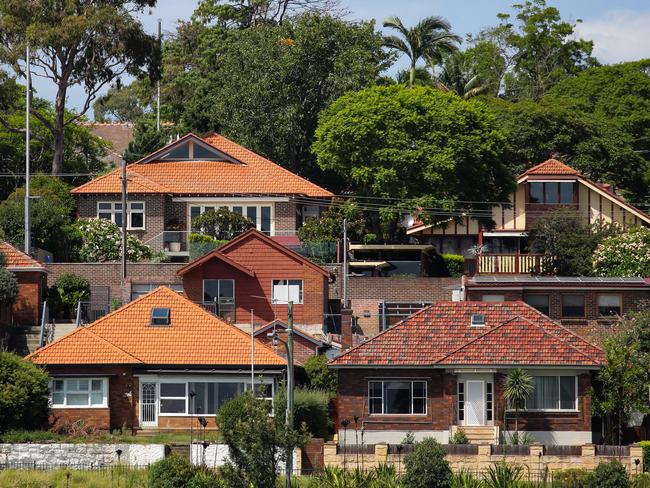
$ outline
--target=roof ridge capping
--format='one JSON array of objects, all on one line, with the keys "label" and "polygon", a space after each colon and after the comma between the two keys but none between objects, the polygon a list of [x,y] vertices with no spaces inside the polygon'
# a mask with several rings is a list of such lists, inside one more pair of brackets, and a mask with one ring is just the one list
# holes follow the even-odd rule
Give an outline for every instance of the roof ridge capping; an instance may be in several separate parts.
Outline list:
[{"label": "roof ridge capping", "polygon": [[575,175],[577,176],[582,174],[578,170],[555,158],[550,158],[545,161],[529,168],[519,175],[519,179],[523,176],[532,174],[545,175]]}]

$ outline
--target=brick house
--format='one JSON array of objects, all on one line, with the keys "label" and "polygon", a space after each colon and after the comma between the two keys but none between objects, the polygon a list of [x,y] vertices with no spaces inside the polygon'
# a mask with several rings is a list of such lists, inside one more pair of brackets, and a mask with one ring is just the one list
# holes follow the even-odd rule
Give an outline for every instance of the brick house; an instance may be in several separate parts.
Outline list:
[{"label": "brick house", "polygon": [[[258,230],[270,236],[276,236],[288,242],[297,243],[296,230],[307,217],[318,216],[321,202],[328,202],[333,195],[324,189],[218,134],[211,134],[203,138],[190,133],[127,167],[128,191],[127,226],[129,231],[156,250],[162,250],[175,259],[186,259],[189,255],[189,232],[191,228],[191,219],[206,211],[225,207],[250,219]],[[72,190],[72,194],[77,198],[78,218],[107,218],[121,226],[121,183],[120,168],[96,178]]]},{"label": "brick house", "polygon": [[[465,254],[470,274],[529,274],[539,270],[543,256],[530,250],[527,235],[535,221],[548,212],[560,207],[573,209],[588,223],[616,223],[623,229],[639,226],[650,226],[650,216],[624,200],[616,194],[611,186],[590,180],[573,168],[555,159],[550,159],[529,169],[518,176],[516,189],[510,196],[507,204],[498,204],[491,208],[491,218],[495,225],[491,228],[484,227],[478,220],[468,216],[460,221],[451,219],[434,225],[419,222],[407,229],[407,234],[413,237],[421,244],[431,244],[441,253]],[[479,257],[475,259],[468,251],[474,245],[485,246]]]},{"label": "brick house", "polygon": [[[214,414],[222,403],[236,394],[251,389],[251,336],[229,324],[167,287],[162,286],[85,327],[81,327],[25,358],[46,368],[50,376],[51,419],[53,423],[81,420],[101,430],[127,427],[137,429],[183,429],[198,425],[197,416],[205,416],[214,429]],[[265,343],[255,340],[255,388],[259,396],[272,401],[277,383],[286,368],[286,360],[275,354]]]},{"label": "brick house", "polygon": [[572,277],[518,276],[476,276],[464,280],[464,295],[467,300],[492,302],[511,301],[523,301],[585,338],[591,338],[596,341],[620,316],[636,310],[646,302],[650,302],[650,284],[647,279],[635,277],[624,278],[614,277]]},{"label": "brick house", "polygon": [[307,331],[321,332],[328,299],[328,284],[329,272],[257,230],[251,229],[221,247],[210,252],[186,265],[177,272],[182,279],[185,295],[192,301],[202,304],[224,319],[233,323],[250,326],[252,310],[255,323],[267,323],[277,319],[287,321],[287,304],[290,299],[294,304],[294,323]]},{"label": "brick house", "polygon": [[41,263],[4,241],[0,241],[0,253],[4,256],[6,268],[16,276],[19,288],[16,300],[10,309],[0,306],[0,323],[22,326],[34,326],[40,323],[41,310],[47,289],[47,270]]},{"label": "brick house", "polygon": [[[514,424],[513,411],[507,408],[503,392],[505,375],[514,367],[524,367],[534,378],[535,389],[519,416],[519,430],[530,432],[537,442],[575,445],[592,442],[592,420],[588,392],[594,373],[604,361],[604,354],[600,349],[523,302],[438,302],[362,344],[350,349],[328,364],[338,372],[337,412],[339,439],[345,438],[341,420],[359,416],[359,426],[364,428],[366,443],[400,443],[407,432],[414,432],[417,438],[428,436],[447,444],[451,433],[462,426],[471,441],[498,441],[500,431],[512,431]],[[347,442],[353,441],[348,428]]]}]

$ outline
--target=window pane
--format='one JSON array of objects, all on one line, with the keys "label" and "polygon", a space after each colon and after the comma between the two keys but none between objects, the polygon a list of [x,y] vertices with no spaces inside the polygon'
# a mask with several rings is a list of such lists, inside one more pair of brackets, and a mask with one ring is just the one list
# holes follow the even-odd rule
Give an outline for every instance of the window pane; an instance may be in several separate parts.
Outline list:
[{"label": "window pane", "polygon": [[172,150],[167,154],[163,155],[161,159],[189,159],[189,143],[186,143]]},{"label": "window pane", "polygon": [[216,302],[218,298],[219,280],[209,279],[203,281],[204,297],[204,303]]},{"label": "window pane", "polygon": [[194,398],[189,398],[190,411],[196,414],[207,414],[210,412],[206,412],[207,388],[207,384],[202,382],[200,383],[189,383],[189,393],[195,393]]},{"label": "window pane", "polygon": [[100,390],[99,392],[93,391],[91,394],[91,404],[94,405],[102,405],[103,403],[103,394]]},{"label": "window pane", "polygon": [[235,213],[239,215],[243,215],[243,207],[241,206],[233,206],[233,210],[232,208],[233,213]]},{"label": "window pane", "polygon": [[234,280],[219,280],[219,294],[220,302],[229,301],[234,299]]},{"label": "window pane", "polygon": [[575,409],[576,405],[576,381],[574,376],[561,376],[560,379],[560,409]]},{"label": "window pane", "polygon": [[192,221],[195,217],[198,217],[201,213],[201,208],[198,206],[191,206],[190,209],[190,217]]},{"label": "window pane", "polygon": [[106,213],[102,212],[98,213],[98,219],[112,220],[112,215],[111,213]]},{"label": "window pane", "polygon": [[101,210],[106,210],[111,211],[112,209],[112,203],[110,202],[101,202],[99,203],[98,204],[98,209]]},{"label": "window pane", "polygon": [[114,218],[114,221],[117,226],[120,227],[122,226],[122,216],[121,211],[119,212],[116,211]]},{"label": "window pane", "polygon": [[185,413],[185,399],[164,399],[160,398],[160,413]]},{"label": "window pane", "polygon": [[376,397],[381,398],[382,396],[382,383],[380,382],[370,382],[369,388],[369,392],[371,397]]},{"label": "window pane", "polygon": [[144,226],[144,214],[141,212],[137,212],[133,213],[132,211],[131,216],[131,227],[134,228],[143,228]]},{"label": "window pane", "polygon": [[185,388],[185,383],[160,383],[160,397],[183,397],[186,395]]},{"label": "window pane", "polygon": [[246,215],[249,220],[254,224],[257,225],[257,207],[247,207],[246,211]]},{"label": "window pane", "polygon": [[558,377],[554,376],[536,376],[534,378],[535,388],[531,399],[527,403],[527,408],[532,409],[557,409],[559,404],[559,400]]},{"label": "window pane", "polygon": [[52,404],[55,405],[63,405],[64,403],[64,393],[62,392],[53,392],[52,395]]},{"label": "window pane", "polygon": [[369,413],[372,414],[382,414],[382,403],[381,398],[374,398],[369,400]]},{"label": "window pane", "polygon": [[67,393],[67,405],[78,406],[88,405],[88,393]]},{"label": "window pane", "polygon": [[144,210],[144,203],[142,202],[132,202],[128,205],[130,205],[130,208],[132,211],[137,210]]},{"label": "window pane", "polygon": [[244,388],[243,383],[218,383],[218,398],[217,409],[219,408],[227,401],[242,393]]},{"label": "window pane", "polygon": [[485,302],[501,302],[505,301],[505,299],[504,295],[483,295],[482,297],[482,301]]},{"label": "window pane", "polygon": [[411,382],[384,382],[385,413],[398,414],[406,414],[410,413],[410,392]]},{"label": "window pane", "polygon": [[425,387],[425,382],[417,381],[413,383],[413,397],[425,397],[426,388]]},{"label": "window pane", "polygon": [[288,285],[286,280],[273,280],[272,300],[276,303],[281,304],[286,304],[288,301]]},{"label": "window pane", "polygon": [[103,390],[103,381],[101,380],[92,380],[92,387],[91,385],[92,391],[97,391],[102,392]]},{"label": "window pane", "polygon": [[584,317],[584,295],[562,295],[562,317]]},{"label": "window pane", "polygon": [[543,185],[545,185],[545,203],[550,204],[555,204],[559,203],[559,183],[551,182],[547,182]]},{"label": "window pane", "polygon": [[535,182],[531,182],[529,185],[529,199],[530,203],[543,203],[543,183]]},{"label": "window pane", "polygon": [[426,400],[423,398],[414,398],[413,401],[413,414],[425,414],[426,412]]},{"label": "window pane", "polygon": [[302,303],[302,280],[289,280],[288,289],[288,300],[297,303]]},{"label": "window pane", "polygon": [[573,204],[574,182],[565,182],[559,183],[560,191],[560,203],[565,204]]},{"label": "window pane", "polygon": [[598,305],[599,315],[604,316],[621,315],[621,295],[598,295]]},{"label": "window pane", "polygon": [[271,207],[263,206],[261,209],[261,224],[260,231],[266,234],[270,234],[271,228]]},{"label": "window pane", "polygon": [[63,391],[64,387],[64,381],[62,380],[54,380],[52,383],[53,392],[54,391]]},{"label": "window pane", "polygon": [[524,301],[528,304],[535,308],[542,313],[548,316],[550,311],[549,302],[549,295],[524,295]]},{"label": "window pane", "polygon": [[193,146],[193,160],[214,160],[223,159],[218,157],[218,156],[214,151],[207,148],[201,145],[195,143]]}]

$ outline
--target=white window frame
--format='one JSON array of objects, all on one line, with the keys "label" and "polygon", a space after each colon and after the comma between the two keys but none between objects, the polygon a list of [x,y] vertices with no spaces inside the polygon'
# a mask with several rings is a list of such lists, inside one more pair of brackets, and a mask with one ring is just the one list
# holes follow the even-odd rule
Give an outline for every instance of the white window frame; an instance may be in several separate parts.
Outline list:
[{"label": "white window frame", "polygon": [[[135,201],[133,202],[127,202],[127,230],[146,230],[146,203],[143,201]],[[96,216],[99,220],[100,213],[110,213],[111,217],[110,221],[114,223],[116,214],[121,214],[121,210],[115,210],[118,205],[121,207],[121,202],[107,201],[98,201],[96,205]],[[142,205],[142,209],[134,211],[138,213],[142,212],[142,217],[143,223],[142,227],[133,227],[131,222],[132,206],[133,204]],[[110,209],[104,209],[100,210],[100,205],[110,205]]]},{"label": "white window frame", "polygon": [[[271,282],[271,300],[272,304],[281,305],[287,305],[289,300],[289,287],[292,286],[289,282],[300,282],[299,295],[299,301],[294,301],[293,304],[304,304],[304,279],[283,279],[273,279]],[[286,281],[287,291],[287,297],[286,301],[280,298],[275,298],[275,290],[276,282],[279,286],[283,286],[278,283],[283,281]]]},{"label": "white window frame", "polygon": [[202,302],[204,305],[211,304],[216,304],[217,310],[217,315],[223,318],[220,314],[221,310],[221,303],[219,299],[215,302],[213,301],[205,301],[205,281],[215,281],[219,282],[218,285],[217,297],[219,298],[220,292],[221,281],[228,281],[232,282],[232,286],[233,294],[232,298],[233,300],[233,323],[236,319],[237,313],[236,282],[236,280],[227,278],[204,278],[202,281]]},{"label": "white window frame", "polygon": [[[528,408],[525,401],[524,410],[530,412],[579,412],[579,402],[578,375],[572,374],[565,374],[557,373],[555,374],[544,374],[534,375],[533,378],[540,377],[554,377],[558,378],[558,408],[552,409],[536,409]],[[575,397],[574,408],[570,409],[564,409],[559,407],[561,403],[561,384],[560,377],[569,377],[574,376],[575,393]],[[513,409],[509,407],[509,410],[513,410]]]},{"label": "white window frame", "polygon": [[[170,283],[132,283],[131,286],[131,294],[130,292],[131,301],[135,300],[135,299],[147,294],[161,286],[166,286],[178,293],[184,293],[184,289],[182,284]],[[134,299],[134,294],[133,287],[148,287],[148,290],[140,292],[141,291],[135,292],[137,295]]]},{"label": "white window frame", "polygon": [[275,202],[269,202],[251,203],[246,201],[240,202],[229,202],[225,203],[216,201],[214,202],[207,201],[205,202],[192,202],[187,205],[187,220],[189,224],[191,228],[191,211],[192,207],[198,207],[200,210],[200,214],[204,213],[206,208],[212,208],[216,211],[220,208],[228,208],[232,213],[234,207],[242,207],[242,216],[247,217],[247,209],[250,207],[256,207],[256,217],[255,228],[262,233],[261,226],[262,222],[261,215],[261,207],[270,207],[270,229],[267,235],[271,236],[275,236]]},{"label": "white window frame", "polygon": [[[189,381],[181,381],[169,379],[170,380],[164,380],[159,382],[157,389],[158,399],[158,416],[187,416],[188,408],[189,396],[188,391],[189,385]],[[185,404],[184,413],[166,413],[162,412],[161,408],[163,400],[184,400]],[[185,393],[183,397],[177,396],[162,396],[162,384],[184,384],[185,389]]]},{"label": "white window frame", "polygon": [[[615,293],[598,293],[596,303],[598,318],[608,318],[612,319],[623,315],[623,295]],[[600,313],[600,306],[601,308],[600,301],[601,297],[616,297],[619,302],[618,306],[619,310],[619,315],[604,315]]]},{"label": "white window frame", "polygon": [[[420,417],[428,415],[428,383],[427,379],[421,378],[376,378],[372,379],[368,379],[367,392],[368,404],[368,414],[373,417],[380,416],[387,416],[391,417],[396,416],[418,416]],[[411,382],[410,413],[385,413],[384,384],[387,382]],[[371,396],[371,383],[381,383],[381,395],[382,413],[370,413],[370,400],[380,398]],[[413,394],[413,383],[424,383],[424,397],[415,397]],[[424,399],[424,413],[413,413],[414,399]]]},{"label": "white window frame", "polygon": [[[49,382],[48,386],[49,392],[49,403],[52,409],[71,409],[90,408],[94,409],[99,408],[108,408],[108,379],[104,377],[52,377]],[[74,381],[83,380],[87,380],[89,385],[88,396],[88,404],[84,405],[67,405],[67,393],[83,393],[83,392],[68,389],[68,381]],[[91,404],[92,390],[92,381],[102,381],[102,404]],[[63,381],[63,404],[53,404],[53,389],[54,381]]]}]

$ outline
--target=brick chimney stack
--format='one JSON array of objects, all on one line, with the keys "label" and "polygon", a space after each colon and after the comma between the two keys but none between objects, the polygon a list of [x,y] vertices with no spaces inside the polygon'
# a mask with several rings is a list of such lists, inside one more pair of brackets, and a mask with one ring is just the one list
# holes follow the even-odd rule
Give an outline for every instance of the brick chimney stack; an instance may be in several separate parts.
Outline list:
[{"label": "brick chimney stack", "polygon": [[353,345],[352,315],[352,310],[348,308],[342,308],[340,312],[341,314],[341,351],[343,352],[352,347]]}]

